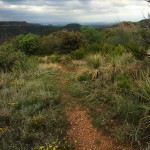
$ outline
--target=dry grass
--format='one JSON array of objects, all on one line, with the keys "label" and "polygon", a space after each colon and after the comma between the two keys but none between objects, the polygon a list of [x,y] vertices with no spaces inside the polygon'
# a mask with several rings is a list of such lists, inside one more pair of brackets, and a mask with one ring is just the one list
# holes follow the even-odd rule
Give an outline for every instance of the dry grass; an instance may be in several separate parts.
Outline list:
[{"label": "dry grass", "polygon": [[43,70],[51,68],[58,70],[62,70],[62,66],[60,64],[56,63],[47,63],[49,64],[45,63],[41,63],[39,66],[39,69],[45,69]]},{"label": "dry grass", "polygon": [[86,62],[82,60],[74,60],[71,62],[75,65],[80,66],[85,66],[86,64]]},{"label": "dry grass", "polygon": [[150,55],[150,49],[149,49],[147,54]]}]

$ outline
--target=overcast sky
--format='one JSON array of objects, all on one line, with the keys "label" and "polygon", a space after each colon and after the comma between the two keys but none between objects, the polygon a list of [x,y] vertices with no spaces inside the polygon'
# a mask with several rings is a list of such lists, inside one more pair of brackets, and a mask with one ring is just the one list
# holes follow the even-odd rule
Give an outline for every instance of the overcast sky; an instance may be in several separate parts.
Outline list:
[{"label": "overcast sky", "polygon": [[148,15],[147,14],[150,10],[148,3],[143,0],[0,0],[0,21],[24,21],[40,23],[53,22],[115,22],[119,20],[122,21],[126,21],[128,20],[133,21],[137,21],[143,19],[143,17],[142,13],[144,13],[146,17]]}]

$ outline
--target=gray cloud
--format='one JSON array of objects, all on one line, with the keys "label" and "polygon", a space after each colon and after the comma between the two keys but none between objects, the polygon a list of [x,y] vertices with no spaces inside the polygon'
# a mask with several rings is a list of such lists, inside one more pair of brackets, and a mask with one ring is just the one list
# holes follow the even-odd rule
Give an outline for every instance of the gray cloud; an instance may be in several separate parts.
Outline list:
[{"label": "gray cloud", "polygon": [[86,22],[94,21],[98,22],[105,21],[113,21],[118,17],[122,20],[137,20],[142,19],[142,15],[141,11],[147,13],[147,12],[149,8],[147,4],[144,0],[104,0],[51,0],[0,0],[0,20],[14,20],[21,21],[23,20],[31,22],[54,22],[56,21],[61,22],[59,21],[75,22],[88,21]]}]

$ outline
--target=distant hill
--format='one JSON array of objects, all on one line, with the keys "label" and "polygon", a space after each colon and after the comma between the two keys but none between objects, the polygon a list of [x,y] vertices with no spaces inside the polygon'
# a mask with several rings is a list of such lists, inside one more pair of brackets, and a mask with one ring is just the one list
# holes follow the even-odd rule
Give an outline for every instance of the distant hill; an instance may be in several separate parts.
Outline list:
[{"label": "distant hill", "polygon": [[52,31],[56,30],[56,27],[52,26],[53,25],[49,26],[45,26],[38,24],[33,24],[25,22],[16,22],[12,21],[14,22],[0,22],[0,43],[5,42],[3,41],[8,40],[16,36],[21,34],[25,34],[32,33],[37,34],[39,35],[44,33],[48,31]]},{"label": "distant hill", "polygon": [[114,23],[100,22],[96,22],[90,23],[91,22],[87,23],[89,22],[85,23],[81,23],[83,24],[81,25],[88,26],[98,29],[101,28],[112,27],[110,26],[114,25]]},{"label": "distant hill", "polygon": [[104,29],[107,30],[111,30],[111,31],[119,29],[125,31],[137,31],[139,28],[137,23],[133,22],[121,22],[119,23],[107,28]]},{"label": "distant hill", "polygon": [[16,36],[22,34],[26,34],[31,33],[39,35],[47,35],[53,32],[60,30],[67,30],[80,31],[80,29],[81,25],[77,24],[69,24],[62,27],[58,27],[50,24],[49,25],[45,25],[35,24],[24,22],[8,21],[9,22],[5,21],[7,22],[0,22],[0,43],[1,43],[7,40],[11,39]]},{"label": "distant hill", "polygon": [[148,19],[144,19],[146,20],[142,20],[138,22],[134,22],[128,21],[121,22],[117,24],[110,26],[112,27],[105,28],[105,30],[113,30],[120,29],[124,31],[135,32],[139,30],[140,29],[145,29],[143,28],[148,29],[150,29],[150,20]]},{"label": "distant hill", "polygon": [[24,22],[10,21],[2,21],[4,22],[0,22],[0,26],[30,26],[35,24],[26,23],[28,22]]},{"label": "distant hill", "polygon": [[60,28],[66,30],[80,31],[81,25],[79,24],[70,24],[66,25]]},{"label": "distant hill", "polygon": [[[43,25],[30,23],[25,22],[9,21],[2,21],[4,22],[0,22],[0,43],[1,43],[7,40],[11,39],[16,36],[22,34],[26,34],[31,33],[39,35],[47,35],[53,32],[61,30],[67,30],[72,31],[70,30],[76,31],[80,31],[80,29],[81,25],[79,24],[74,23],[65,25],[66,26],[55,26],[51,24],[47,25]],[[126,31],[131,31],[131,32],[139,30],[141,28],[149,28],[150,30],[150,21],[147,19],[136,22],[122,22],[118,24],[115,25],[111,24],[106,25],[106,24],[97,23],[93,24],[94,23],[88,24],[84,24],[87,26],[91,26],[99,29],[100,30],[113,30],[120,29]]]}]

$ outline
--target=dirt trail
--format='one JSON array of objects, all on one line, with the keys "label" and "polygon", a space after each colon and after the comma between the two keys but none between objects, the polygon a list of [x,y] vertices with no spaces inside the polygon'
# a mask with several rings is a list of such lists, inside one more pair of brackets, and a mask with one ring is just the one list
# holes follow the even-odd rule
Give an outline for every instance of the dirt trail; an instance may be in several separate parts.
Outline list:
[{"label": "dirt trail", "polygon": [[71,142],[76,144],[74,144],[76,150],[115,150],[119,148],[115,147],[114,149],[112,141],[110,138],[104,137],[98,133],[96,129],[92,126],[91,122],[86,110],[82,110],[79,106],[75,106],[75,108],[70,110],[66,110],[66,113],[69,123],[70,121],[71,127],[68,131],[68,137],[69,137]]},{"label": "dirt trail", "polygon": [[[116,146],[112,138],[107,136],[103,136],[102,133],[101,133],[94,128],[91,122],[91,120],[88,114],[88,110],[85,108],[83,108],[78,104],[75,102],[79,100],[71,96],[68,92],[65,91],[61,92],[61,98],[62,101],[65,105],[66,106],[65,111],[69,124],[70,122],[70,127],[67,132],[68,137],[71,143],[74,145],[75,149],[76,150],[131,150],[131,148],[125,148]],[[69,81],[64,75],[63,77],[63,73],[66,73],[66,69],[65,72],[62,73],[58,80],[58,89],[61,91],[63,88]]]},{"label": "dirt trail", "polygon": [[94,128],[91,122],[91,119],[88,114],[88,110],[85,108],[84,108],[78,104],[79,99],[72,97],[64,88],[68,83],[70,79],[69,79],[64,75],[68,73],[72,73],[81,74],[83,71],[84,73],[83,69],[76,70],[72,72],[61,66],[57,64],[41,64],[40,67],[41,68],[43,69],[52,68],[56,69],[60,71],[60,75],[58,78],[58,82],[57,87],[61,94],[61,100],[63,104],[64,102],[65,108],[64,112],[65,111],[70,127],[67,132],[67,135],[70,141],[74,146],[75,150],[132,150],[132,148],[125,148],[121,146],[117,146],[111,136],[103,136],[101,132],[96,130],[96,128]]}]

